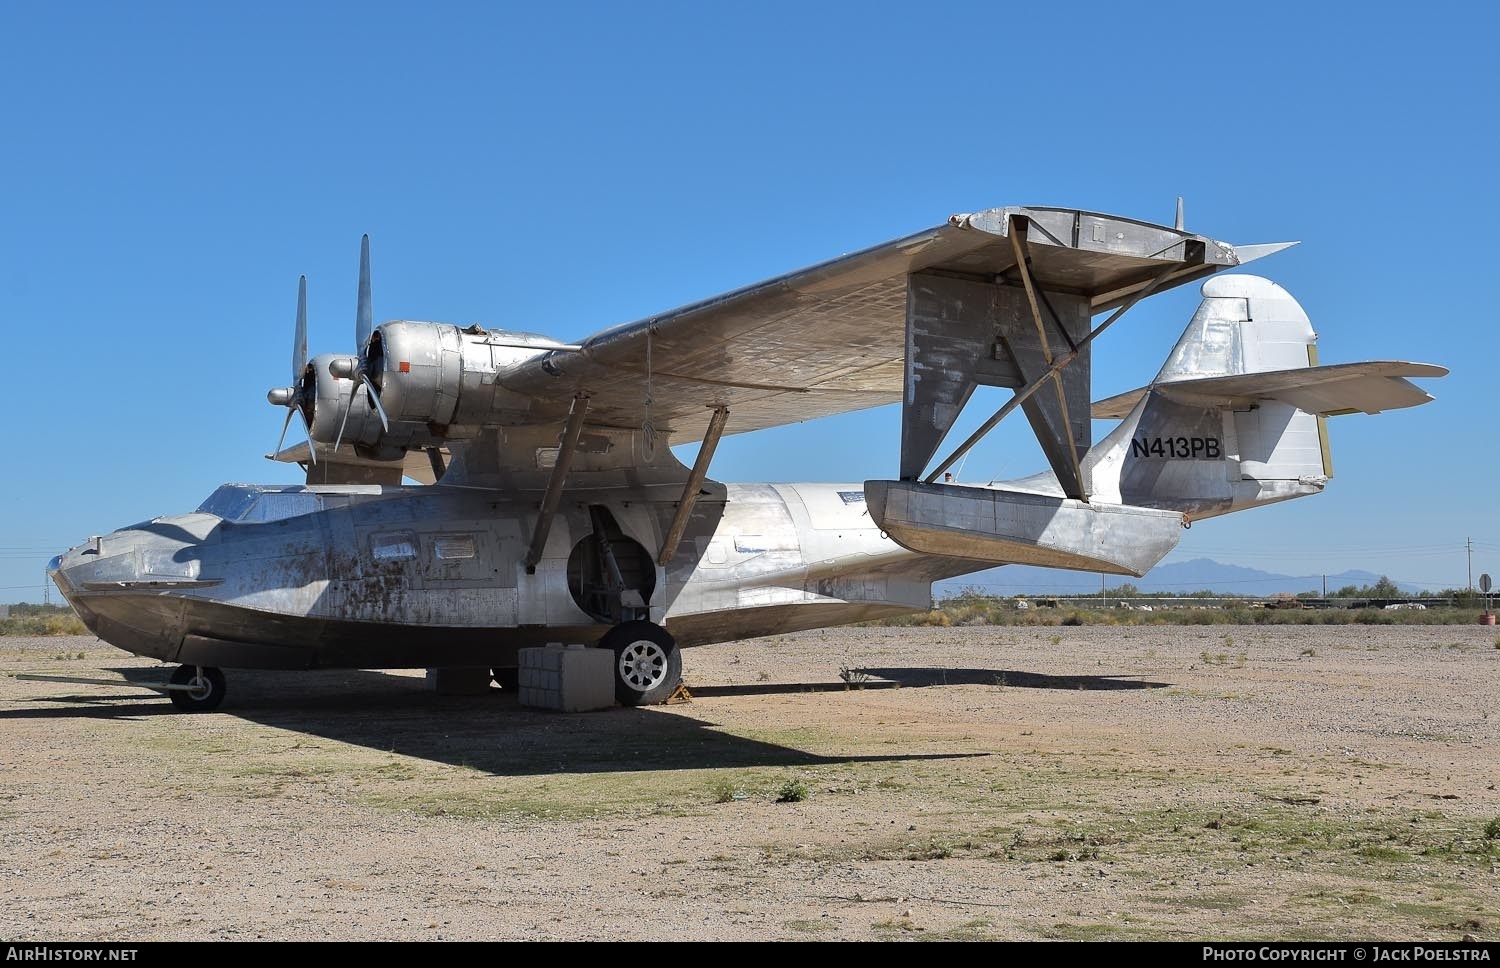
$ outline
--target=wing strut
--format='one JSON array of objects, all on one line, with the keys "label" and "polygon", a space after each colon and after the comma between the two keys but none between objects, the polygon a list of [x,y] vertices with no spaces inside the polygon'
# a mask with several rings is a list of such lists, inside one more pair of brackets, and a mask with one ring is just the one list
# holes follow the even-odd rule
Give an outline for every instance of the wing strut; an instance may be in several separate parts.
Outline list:
[{"label": "wing strut", "polygon": [[[1087,349],[1091,343],[1136,304],[1151,294],[1176,271],[1175,267],[1160,273],[1134,294],[1104,321],[1090,331],[1069,354],[1056,358],[1046,372],[1032,380],[1022,388],[979,428],[961,444],[924,479],[926,483],[933,483],[1007,416],[1028,399],[1047,382],[1056,379],[1058,373]],[[1038,316],[1036,321],[1039,328],[1042,322]],[[1062,388],[1058,382],[1059,394]]]},{"label": "wing strut", "polygon": [[557,455],[542,502],[532,539],[525,561],[526,572],[533,575],[540,560],[562,495],[563,488],[577,446],[589,404],[588,394],[580,393],[573,398],[567,422],[564,429]]},{"label": "wing strut", "polygon": [[664,567],[675,554],[689,520],[691,512],[698,498],[711,461],[726,424],[729,413],[728,407],[721,405],[715,408],[689,477],[686,482],[673,519],[669,527],[656,563]]},{"label": "wing strut", "polygon": [[426,453],[434,476],[434,483],[440,480],[446,472],[447,468],[442,455],[440,448],[434,446],[425,448]]},{"label": "wing strut", "polygon": [[[1016,269],[1022,281],[1044,360],[1049,368],[1045,378],[1050,377],[1055,387],[1063,438],[1067,445],[1071,479],[1064,484],[1074,483],[1078,492],[1069,496],[1086,500],[1087,496],[1075,434],[1069,431],[1071,427],[1066,390],[1060,373],[1062,366],[1078,357],[1078,347],[1074,346],[1063,364],[1055,364],[1038,301],[1038,293],[1032,279],[1029,267],[1030,257],[1027,238],[1028,220],[1012,214],[1009,218],[1009,238],[1016,260]],[[1067,338],[1066,329],[1059,324],[1059,328]]]}]

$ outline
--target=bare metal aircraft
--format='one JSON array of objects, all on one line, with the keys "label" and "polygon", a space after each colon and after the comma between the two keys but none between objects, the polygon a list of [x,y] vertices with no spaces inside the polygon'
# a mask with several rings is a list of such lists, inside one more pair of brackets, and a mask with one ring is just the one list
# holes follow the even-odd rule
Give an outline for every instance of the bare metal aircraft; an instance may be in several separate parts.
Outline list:
[{"label": "bare metal aircraft", "polygon": [[[373,326],[367,239],[361,255],[355,354],[307,357],[305,279],[299,293],[290,385],[268,396],[304,424],[309,441],[273,455],[306,466],[305,486],[223,485],[192,514],[158,518],[91,540],[52,561],[51,576],[95,634],[126,651],[177,663],[171,696],[182,709],[214,709],[226,693],[222,669],[428,668],[513,682],[519,647],[552,641],[593,642],[616,652],[616,696],[626,705],[659,702],[678,684],[684,646],[867,620],[930,607],[932,581],[1012,562],[1140,577],[1175,546],[1184,527],[1206,518],[1321,492],[1332,474],[1325,417],[1414,406],[1432,399],[1406,378],[1443,376],[1443,367],[1401,362],[1318,365],[1315,332],[1299,303],[1272,281],[1231,271],[1286,245],[1233,246],[1175,227],[1058,208],[1001,208],[955,217],[927,231],[567,344],[529,333],[403,320]],[[842,484],[716,484],[707,474],[720,437],[897,402],[903,405],[897,479]],[[1144,297],[1198,281],[1204,298],[1158,374],[1142,390],[1091,402],[1093,341]],[[946,483],[944,473],[1000,420],[1019,408],[1034,430],[1051,468],[1035,477],[980,486]],[[976,386],[1010,387],[1015,394],[979,431],[939,460],[938,450]],[[700,441],[693,467],[678,462],[670,447]],[[1120,421],[1095,442],[1090,417]]]}]

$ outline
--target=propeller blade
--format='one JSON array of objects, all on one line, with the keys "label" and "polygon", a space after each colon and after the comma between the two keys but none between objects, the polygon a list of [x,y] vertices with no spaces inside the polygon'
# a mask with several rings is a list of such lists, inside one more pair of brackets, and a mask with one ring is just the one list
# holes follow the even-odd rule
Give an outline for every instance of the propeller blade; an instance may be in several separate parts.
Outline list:
[{"label": "propeller blade", "polygon": [[306,298],[306,278],[304,274],[299,281],[298,300],[292,361],[292,386],[300,386],[307,359],[307,321]]},{"label": "propeller blade", "polygon": [[376,388],[369,375],[361,373],[361,379],[374,406],[381,420],[383,429],[389,433],[389,420],[381,402]]},{"label": "propeller blade", "polygon": [[373,331],[370,268],[369,235],[362,236],[356,323],[356,353],[362,355]]},{"label": "propeller blade", "polygon": [[341,446],[342,436],[347,425],[347,421],[351,410],[354,398],[362,384],[355,384],[345,407],[339,431],[336,437],[335,448],[335,454]]},{"label": "propeller blade", "polygon": [[289,407],[278,442],[272,453],[274,455],[281,452],[292,415],[293,410],[298,409],[294,407]]},{"label": "propeller blade", "polygon": [[301,420],[307,439],[312,465],[317,465],[316,449],[316,445],[311,436],[311,430],[306,417],[299,406],[296,410]]}]

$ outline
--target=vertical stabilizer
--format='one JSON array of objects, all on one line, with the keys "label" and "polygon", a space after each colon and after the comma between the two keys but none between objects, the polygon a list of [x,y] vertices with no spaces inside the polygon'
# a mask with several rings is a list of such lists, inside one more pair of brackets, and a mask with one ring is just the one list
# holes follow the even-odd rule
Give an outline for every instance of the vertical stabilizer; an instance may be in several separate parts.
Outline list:
[{"label": "vertical stabilizer", "polygon": [[1270,280],[1246,274],[1212,278],[1202,285],[1203,300],[1155,380],[1118,427],[1090,453],[1089,462],[1100,494],[1130,505],[1178,510],[1195,519],[1319,492],[1329,476],[1319,417],[1272,398],[1230,405],[1172,393],[1195,380],[1307,368],[1314,360],[1316,336],[1306,312],[1288,292]]},{"label": "vertical stabilizer", "polygon": [[1190,379],[1299,368],[1309,366],[1309,346],[1315,345],[1317,338],[1306,312],[1286,290],[1272,281],[1253,275],[1227,275],[1208,280],[1201,288],[1204,297],[1187,328],[1153,383],[1166,383]]}]

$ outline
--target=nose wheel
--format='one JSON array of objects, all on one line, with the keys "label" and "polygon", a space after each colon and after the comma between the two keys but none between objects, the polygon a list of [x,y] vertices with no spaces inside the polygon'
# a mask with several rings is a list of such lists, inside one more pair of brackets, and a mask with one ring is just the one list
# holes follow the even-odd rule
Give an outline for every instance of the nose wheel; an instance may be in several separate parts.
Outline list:
[{"label": "nose wheel", "polygon": [[676,688],[681,679],[681,656],[672,636],[662,627],[647,621],[630,621],[616,626],[602,637],[598,646],[615,652],[615,689],[617,701],[626,706],[652,705],[664,702]]},{"label": "nose wheel", "polygon": [[188,665],[183,665],[174,670],[170,677],[172,687],[169,691],[170,699],[179,710],[190,712],[204,712],[216,709],[223,701],[226,691],[226,681],[223,673],[219,668]]}]

